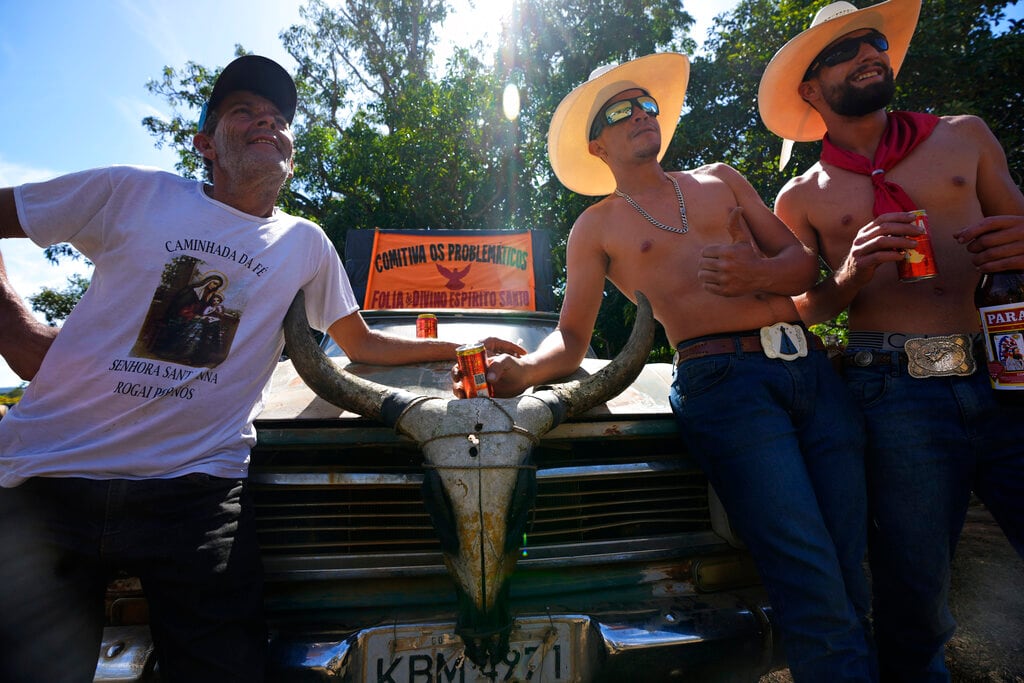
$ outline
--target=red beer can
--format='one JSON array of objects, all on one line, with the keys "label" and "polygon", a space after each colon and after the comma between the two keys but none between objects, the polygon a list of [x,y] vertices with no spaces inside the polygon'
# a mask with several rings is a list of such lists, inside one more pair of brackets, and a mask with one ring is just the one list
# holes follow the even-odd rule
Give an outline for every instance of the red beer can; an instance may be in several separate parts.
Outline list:
[{"label": "red beer can", "polygon": [[911,282],[935,277],[938,273],[930,237],[930,231],[925,210],[915,210],[910,212],[915,216],[913,224],[924,228],[925,233],[910,238],[917,242],[917,247],[904,251],[904,260],[897,263],[898,278],[902,282]]},{"label": "red beer can", "polygon": [[463,389],[467,398],[480,397],[489,397],[491,393],[486,378],[486,351],[483,343],[476,343],[457,347],[456,352],[458,365],[462,378]]},{"label": "red beer can", "polygon": [[432,314],[421,314],[417,316],[416,327],[416,334],[417,338],[437,338],[437,322],[436,315]]}]

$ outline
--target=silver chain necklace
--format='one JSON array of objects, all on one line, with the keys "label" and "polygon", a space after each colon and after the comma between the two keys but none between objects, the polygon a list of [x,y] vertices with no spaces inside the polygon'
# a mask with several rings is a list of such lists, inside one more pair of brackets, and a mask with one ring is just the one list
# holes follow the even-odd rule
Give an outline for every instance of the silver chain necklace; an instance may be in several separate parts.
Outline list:
[{"label": "silver chain necklace", "polygon": [[673,185],[678,202],[680,213],[682,228],[678,228],[664,224],[654,218],[631,197],[617,188],[614,190],[614,194],[622,198],[628,203],[649,222],[656,227],[663,230],[679,234],[684,234],[688,232],[688,223],[684,198],[678,183],[671,175],[666,174],[666,176]]}]

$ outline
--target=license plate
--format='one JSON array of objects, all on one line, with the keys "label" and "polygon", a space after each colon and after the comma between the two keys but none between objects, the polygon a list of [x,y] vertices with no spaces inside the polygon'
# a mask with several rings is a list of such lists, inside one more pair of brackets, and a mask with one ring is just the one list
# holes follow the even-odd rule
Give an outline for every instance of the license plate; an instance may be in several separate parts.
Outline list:
[{"label": "license plate", "polygon": [[378,628],[368,631],[364,642],[363,675],[361,680],[365,683],[494,683],[498,681],[572,681],[571,628],[569,622],[553,621],[546,618],[516,620],[510,639],[510,650],[502,662],[482,670],[465,657],[462,639],[454,633],[454,624],[410,625]]}]

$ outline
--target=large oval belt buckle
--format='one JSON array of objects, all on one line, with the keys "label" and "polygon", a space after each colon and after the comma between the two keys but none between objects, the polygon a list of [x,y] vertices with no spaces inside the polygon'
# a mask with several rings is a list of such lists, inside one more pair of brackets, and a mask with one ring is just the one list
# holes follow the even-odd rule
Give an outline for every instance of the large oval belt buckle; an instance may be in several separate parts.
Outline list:
[{"label": "large oval belt buckle", "polygon": [[808,343],[804,331],[800,326],[780,322],[773,325],[760,328],[760,340],[765,356],[772,359],[777,358],[788,361],[807,356],[808,350]]},{"label": "large oval belt buckle", "polygon": [[975,372],[976,366],[972,351],[972,339],[967,335],[949,335],[923,338],[913,338],[906,340],[904,348],[908,359],[908,373],[915,378],[924,378],[942,376],[969,376]]}]

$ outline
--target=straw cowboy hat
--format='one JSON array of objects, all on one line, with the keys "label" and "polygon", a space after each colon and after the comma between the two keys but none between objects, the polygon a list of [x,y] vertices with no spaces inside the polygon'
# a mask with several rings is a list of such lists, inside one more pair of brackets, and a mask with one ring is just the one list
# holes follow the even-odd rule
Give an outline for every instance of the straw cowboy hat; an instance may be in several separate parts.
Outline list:
[{"label": "straw cowboy hat", "polygon": [[800,97],[798,89],[807,70],[820,52],[831,43],[845,34],[862,29],[874,29],[885,35],[889,43],[888,55],[894,73],[898,73],[903,62],[918,20],[922,0],[889,0],[860,10],[852,4],[844,1],[831,3],[817,12],[809,28],[785,44],[774,56],[767,66],[760,83],[758,101],[761,118],[768,129],[786,140],[801,142],[820,140],[826,132],[825,123],[815,109]]},{"label": "straw cowboy hat", "polygon": [[581,194],[594,196],[610,194],[616,187],[615,179],[608,166],[599,158],[588,153],[590,126],[605,103],[616,94],[629,89],[643,89],[658,102],[660,113],[656,119],[661,130],[661,148],[658,155],[659,162],[664,155],[680,118],[689,76],[689,63],[686,55],[675,53],[661,53],[649,55],[618,65],[605,65],[594,70],[587,81],[570,92],[559,104],[553,116],[548,133],[548,150],[550,162],[558,179],[569,189]]}]

